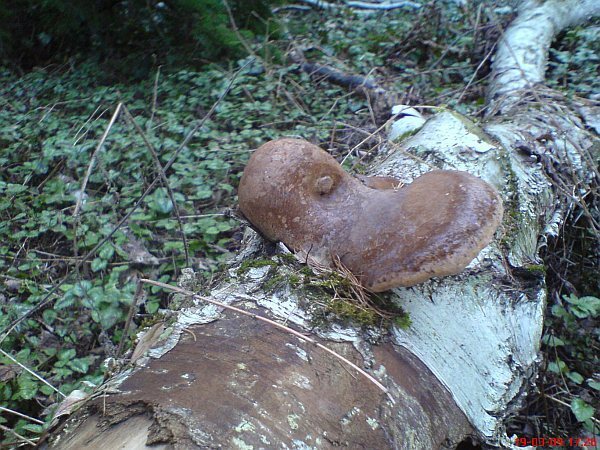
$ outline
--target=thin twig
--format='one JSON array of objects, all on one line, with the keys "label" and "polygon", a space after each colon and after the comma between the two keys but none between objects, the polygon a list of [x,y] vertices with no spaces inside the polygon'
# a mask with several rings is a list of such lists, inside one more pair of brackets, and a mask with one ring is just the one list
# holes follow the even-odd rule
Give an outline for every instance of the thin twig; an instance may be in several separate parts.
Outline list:
[{"label": "thin twig", "polygon": [[34,418],[22,413],[0,406],[0,411],[3,411],[8,413],[13,414],[26,419],[32,422],[42,425],[44,424],[44,422],[38,419]]},{"label": "thin twig", "polygon": [[121,355],[123,350],[124,344],[127,339],[128,332],[140,298],[143,292],[143,287],[142,283],[137,280],[137,284],[136,291],[132,300],[127,318],[123,328],[121,339],[118,346],[116,354],[119,358]]},{"label": "thin twig", "polygon": [[[96,107],[96,108],[92,114],[86,120],[81,126],[75,134],[73,144],[73,146],[76,146],[81,139],[85,137],[88,131],[83,132],[82,134],[83,129],[93,120],[95,116],[98,111],[102,106],[101,104]],[[105,110],[99,115],[98,115],[97,119],[98,119],[107,111]],[[79,137],[80,133],[82,133],[81,137]]]},{"label": "thin twig", "polygon": [[[466,36],[472,31],[468,30],[459,34],[445,49],[437,60],[431,65],[427,71],[423,72],[419,72],[419,74],[427,73],[431,72],[443,61],[445,57],[448,53],[456,48],[455,46]],[[482,30],[487,30],[485,29],[495,26],[493,25],[486,25],[481,27]],[[444,68],[438,70],[445,70],[450,68]],[[474,37],[473,39],[474,43],[475,41]]]},{"label": "thin twig", "polygon": [[344,363],[350,366],[378,387],[381,391],[385,393],[392,402],[394,401],[386,387],[384,386],[372,376],[358,366],[339,354],[309,337],[293,329],[274,321],[264,317],[224,303],[202,296],[196,294],[188,290],[157,281],[146,279],[140,279],[141,282],[164,288],[176,292],[193,297],[206,302],[256,319],[287,332],[326,351]]},{"label": "thin twig", "polygon": [[310,11],[312,8],[309,6],[297,5],[291,4],[293,5],[281,5],[283,6],[273,8],[272,11],[273,14],[276,14],[282,11],[288,10],[305,11]]},{"label": "thin twig", "polygon": [[67,396],[58,389],[45,380],[40,376],[24,365],[9,354],[0,348],[0,352],[6,357],[39,380],[45,384],[63,397]]},{"label": "thin twig", "polygon": [[[80,222],[80,214],[79,214],[84,197],[86,188],[90,177],[98,154],[105,142],[111,129],[119,114],[122,105],[121,101],[117,106],[110,121],[90,159],[87,171],[81,186],[73,214],[75,219],[73,229],[73,253],[75,257],[79,257],[78,250],[78,242],[77,235]],[[79,266],[75,266],[76,273],[79,273]]]},{"label": "thin twig", "polygon": [[[27,438],[21,435],[15,431],[5,426],[0,424],[0,430],[11,433],[12,434],[23,441],[23,442],[28,444],[34,447],[37,445],[34,441]],[[17,445],[17,443],[16,443],[12,443],[10,444]]]},{"label": "thin twig", "polygon": [[239,31],[229,4],[227,0],[221,0],[222,3],[227,11],[229,18],[231,26],[238,40],[249,54],[257,60],[259,60],[257,55],[250,46],[244,38]]},{"label": "thin twig", "polygon": [[122,107],[123,103],[119,102],[109,122],[109,123],[100,140],[90,159],[90,162],[80,190],[73,216],[78,216],[81,205],[88,182],[98,153],[103,146],[114,123],[115,122]]},{"label": "thin twig", "polygon": [[153,90],[152,107],[151,112],[151,116],[149,122],[149,124],[150,128],[153,122],[156,111],[157,104],[158,88],[158,84],[160,73],[161,67],[163,67],[159,65],[156,73]]},{"label": "thin twig", "polygon": [[401,113],[397,113],[389,119],[382,125],[374,131],[368,135],[368,136],[356,145],[351,149],[350,150],[342,160],[340,164],[344,165],[343,164],[354,151],[373,137],[383,129],[391,122],[397,118]]},{"label": "thin twig", "polygon": [[348,0],[344,0],[344,2],[348,7],[361,9],[374,10],[381,10],[385,11],[400,8],[404,8],[419,9],[423,6],[419,3],[415,2],[406,0],[392,3],[387,2],[383,3],[375,3],[359,1]]},{"label": "thin twig", "polygon": [[[190,265],[189,258],[189,251],[187,239],[181,219],[180,212],[172,190],[170,186],[169,181],[163,168],[154,146],[150,143],[141,127],[137,123],[132,115],[126,106],[124,106],[124,111],[138,133],[141,137],[151,154],[160,177],[161,177],[162,182],[166,189],[171,202],[173,206],[173,210],[175,214],[178,224],[181,237],[183,242],[186,263],[186,267]],[[175,269],[177,272],[177,268],[175,265]]]},{"label": "thin twig", "polygon": [[482,2],[478,7],[474,25],[473,28],[473,34],[472,41],[476,46],[481,17],[482,9],[484,5]]},{"label": "thin twig", "polygon": [[188,215],[180,216],[181,219],[190,219],[203,218],[208,217],[227,216],[227,214],[221,213],[215,213],[211,214],[204,214],[192,215]]},{"label": "thin twig", "polygon": [[494,43],[491,48],[489,52],[486,54],[484,58],[479,64],[472,75],[467,84],[462,91],[460,95],[457,100],[457,103],[460,103],[464,95],[467,91],[473,82],[478,72],[489,58],[491,57],[494,50],[495,50],[496,44]]},{"label": "thin twig", "polygon": [[[225,89],[211,108],[186,136],[174,153],[168,163],[163,167],[166,171],[174,162],[183,148],[187,145],[194,135],[204,124],[214,112],[216,108],[231,89],[237,77],[248,64],[247,62],[234,73]],[[133,214],[142,203],[146,196],[152,191],[159,181],[159,178],[155,178],[126,215],[117,224],[110,233],[106,236],[76,264],[75,268],[77,269],[97,252],[120,228]],[[0,344],[8,336],[17,325],[30,316],[55,300],[52,296],[56,293],[63,284],[68,280],[68,276],[64,276],[62,280],[53,287],[46,295],[39,304],[34,307],[12,322],[0,332]]]},{"label": "thin twig", "polygon": [[350,298],[343,299],[349,301],[362,310],[374,312],[378,316],[383,319],[391,319],[396,315],[378,307],[375,302],[371,300],[365,288],[358,279],[342,262],[339,256],[332,254],[332,258],[334,270],[326,267],[319,268],[324,272],[332,273],[335,271],[348,281],[351,294]]},{"label": "thin twig", "polygon": [[[571,405],[565,402],[550,395],[545,395],[545,397],[550,399],[557,403],[566,407],[571,408]],[[596,424],[598,426],[600,426],[600,420],[597,419],[593,417],[591,417],[590,420]]]},{"label": "thin twig", "polygon": [[400,8],[405,8],[418,9],[422,7],[422,5],[418,3],[409,0],[392,3],[373,3],[361,1],[349,0],[345,0],[342,4],[330,3],[323,0],[300,0],[301,2],[315,7],[319,9],[328,10],[332,10],[346,7],[347,8],[353,8],[367,10],[381,10],[385,11]]}]

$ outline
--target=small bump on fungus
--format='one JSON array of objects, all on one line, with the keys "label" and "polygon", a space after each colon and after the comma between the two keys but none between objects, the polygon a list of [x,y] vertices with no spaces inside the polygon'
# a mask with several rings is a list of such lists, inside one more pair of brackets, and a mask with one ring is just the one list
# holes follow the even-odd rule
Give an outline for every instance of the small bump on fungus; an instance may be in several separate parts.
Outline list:
[{"label": "small bump on fungus", "polygon": [[281,241],[298,253],[312,257],[322,264],[332,266],[334,256],[354,274],[368,291],[379,292],[401,286],[409,286],[420,283],[430,278],[455,274],[463,270],[491,240],[502,219],[503,209],[499,195],[489,184],[466,172],[442,170],[435,170],[423,175],[406,185],[391,177],[363,177],[359,179],[347,174],[331,155],[307,141],[295,139],[280,139],[266,143],[254,152],[243,173],[238,192],[240,208],[249,221],[270,240]]}]

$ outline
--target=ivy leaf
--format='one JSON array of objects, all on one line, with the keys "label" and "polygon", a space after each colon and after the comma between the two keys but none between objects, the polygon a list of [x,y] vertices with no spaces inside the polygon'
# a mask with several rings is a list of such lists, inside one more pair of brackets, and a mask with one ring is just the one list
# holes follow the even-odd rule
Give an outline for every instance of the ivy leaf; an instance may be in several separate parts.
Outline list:
[{"label": "ivy leaf", "polygon": [[557,360],[557,362],[550,362],[548,365],[548,370],[552,372],[557,374],[566,372],[568,369],[566,363],[561,360]]},{"label": "ivy leaf", "polygon": [[551,309],[552,314],[554,317],[561,318],[565,318],[569,315],[568,314],[566,310],[563,306],[557,305],[553,305]]},{"label": "ivy leaf", "polygon": [[202,188],[197,190],[194,197],[200,200],[206,200],[212,198],[213,194],[212,190],[208,188]]},{"label": "ivy leaf", "polygon": [[98,254],[99,257],[104,260],[108,261],[113,257],[114,253],[114,248],[112,245],[108,244],[102,247]]},{"label": "ivy leaf", "polygon": [[40,392],[47,396],[48,396],[52,395],[55,391],[50,387],[44,384],[40,388]]},{"label": "ivy leaf", "polygon": [[596,317],[600,312],[600,299],[592,296],[587,296],[579,298],[573,294],[569,296],[564,295],[562,298],[570,304],[570,308],[572,312],[575,316],[579,318]]},{"label": "ivy leaf", "polygon": [[33,398],[36,394],[38,390],[38,385],[36,381],[32,379],[29,375],[23,375],[19,377],[18,384],[19,389],[18,390],[18,394],[22,399],[29,400]]},{"label": "ivy leaf", "polygon": [[600,299],[596,297],[591,296],[579,297],[580,306],[584,311],[589,313],[590,316],[595,317],[600,314]]},{"label": "ivy leaf", "polygon": [[172,241],[168,242],[165,242],[163,246],[163,250],[164,252],[168,252],[173,250],[177,251],[181,251],[184,249],[183,242],[179,241]]},{"label": "ivy leaf", "polygon": [[148,301],[145,305],[146,312],[149,314],[153,314],[157,312],[155,311],[158,311],[160,303],[158,300],[151,300],[153,301]]},{"label": "ivy leaf", "polygon": [[88,290],[92,288],[92,283],[88,280],[82,280],[74,286],[73,294],[79,297],[83,297],[86,293]]},{"label": "ivy leaf", "polygon": [[554,346],[552,347],[564,346],[565,342],[563,340],[558,337],[553,335],[548,334],[543,337],[542,341],[545,345]]},{"label": "ivy leaf", "polygon": [[571,403],[571,409],[576,418],[579,422],[583,422],[593,417],[595,412],[594,408],[581,399],[579,398],[574,398]]},{"label": "ivy leaf", "polygon": [[52,310],[62,310],[67,308],[72,305],[75,301],[75,297],[69,292],[64,295],[55,302],[54,309]]},{"label": "ivy leaf", "polygon": [[41,434],[44,430],[44,429],[43,425],[35,424],[26,424],[21,427],[25,430],[32,432],[36,434]]},{"label": "ivy leaf", "polygon": [[66,293],[72,289],[73,289],[74,285],[72,284],[66,284],[66,283],[62,285],[59,288],[61,291]]},{"label": "ivy leaf", "polygon": [[219,231],[223,232],[231,230],[233,228],[232,224],[231,224],[227,222],[218,222],[216,226]]},{"label": "ivy leaf", "polygon": [[166,215],[170,213],[173,209],[173,205],[169,197],[168,197],[166,189],[162,188],[158,188],[152,195],[147,197],[148,199],[147,203],[149,208],[153,211],[158,213],[162,215]]},{"label": "ivy leaf", "polygon": [[215,235],[219,234],[219,229],[215,226],[209,226],[204,232],[205,234],[210,235]]},{"label": "ivy leaf", "polygon": [[58,316],[57,310],[53,309],[47,309],[43,311],[42,316],[44,320],[44,323],[48,324],[52,324],[56,319]]},{"label": "ivy leaf", "polygon": [[69,362],[67,366],[77,372],[83,373],[87,373],[89,369],[89,362],[88,358],[76,358]]},{"label": "ivy leaf", "polygon": [[566,375],[567,377],[577,384],[581,384],[584,380],[583,376],[577,372],[567,372]]},{"label": "ivy leaf", "polygon": [[97,272],[106,268],[107,266],[107,261],[103,259],[99,258],[94,258],[94,260],[92,261],[90,266],[93,272]]},{"label": "ivy leaf", "polygon": [[58,353],[58,359],[61,361],[68,361],[72,359],[76,356],[76,350],[74,349],[61,349]]},{"label": "ivy leaf", "polygon": [[28,190],[28,187],[23,185],[8,183],[6,186],[6,192],[9,194],[17,194],[22,193]]}]

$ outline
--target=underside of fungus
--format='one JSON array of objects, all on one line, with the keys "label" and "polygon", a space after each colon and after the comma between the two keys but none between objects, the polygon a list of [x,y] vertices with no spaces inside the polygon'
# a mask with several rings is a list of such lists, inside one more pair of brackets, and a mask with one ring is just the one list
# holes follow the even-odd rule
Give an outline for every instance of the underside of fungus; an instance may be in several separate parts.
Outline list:
[{"label": "underside of fungus", "polygon": [[282,242],[295,251],[330,267],[336,258],[355,275],[367,290],[378,292],[401,286],[409,286],[420,283],[430,278],[455,274],[463,270],[491,240],[502,219],[503,209],[499,195],[489,184],[466,172],[441,170],[430,171],[404,186],[391,177],[356,178],[346,173],[331,155],[307,141],[295,139],[279,139],[265,144],[255,151],[246,167],[240,183],[238,194],[241,211],[255,227],[269,239]]}]

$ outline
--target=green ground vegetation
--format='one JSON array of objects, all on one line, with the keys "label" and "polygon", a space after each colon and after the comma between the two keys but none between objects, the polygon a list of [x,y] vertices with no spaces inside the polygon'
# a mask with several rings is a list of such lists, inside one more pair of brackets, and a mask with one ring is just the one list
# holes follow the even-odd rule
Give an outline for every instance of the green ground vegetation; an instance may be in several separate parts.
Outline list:
[{"label": "green ground vegetation", "polygon": [[[0,269],[2,273],[0,328],[4,329],[44,299],[50,289],[64,277],[69,277],[49,306],[16,326],[3,341],[1,348],[67,394],[87,381],[97,385],[103,378],[102,361],[124,338],[122,329],[134,296],[136,274],[141,273],[163,281],[174,281],[181,267],[191,265],[210,273],[235,247],[239,223],[230,212],[235,203],[235,187],[252,148],[284,134],[326,141],[341,119],[350,121],[364,113],[355,110],[360,101],[346,96],[341,88],[333,87],[317,95],[305,95],[312,87],[308,76],[280,66],[258,74],[243,72],[215,113],[180,154],[167,176],[180,217],[175,218],[174,205],[165,186],[156,188],[122,227],[76,272],[75,262],[110,234],[151,182],[159,175],[151,153],[124,113],[117,119],[97,157],[84,193],[81,186],[90,165],[90,159],[119,101],[127,107],[164,165],[199,118],[206,112],[226,87],[232,71],[217,66],[199,73],[181,69],[132,85],[106,85],[97,79],[95,66],[83,63],[75,69],[53,73],[39,69],[18,78],[5,71],[3,75],[0,120],[0,165],[3,171],[0,180]],[[0,357],[1,365],[15,369],[0,382],[1,397],[10,408],[38,415],[38,400],[48,403],[56,399],[56,393],[8,359]],[[151,288],[136,318],[156,313],[166,298]],[[20,435],[36,429],[24,419],[15,426]],[[190,260],[186,261],[180,227],[185,233]],[[81,214],[73,215],[80,198]]]},{"label": "green ground vegetation", "polygon": [[[3,411],[0,417],[4,445],[38,437],[50,419],[43,411],[75,389],[88,390],[100,384],[106,375],[105,359],[122,356],[140,324],[151,322],[170,301],[159,289],[148,288],[142,298],[135,298],[137,277],[144,276],[173,284],[183,267],[191,267],[208,281],[239,244],[242,226],[235,210],[235,192],[242,169],[252,150],[265,141],[282,136],[299,136],[326,147],[337,157],[350,153],[351,164],[376,150],[386,131],[375,132],[389,117],[389,110],[370,102],[368,98],[307,75],[288,59],[289,51],[300,48],[308,60],[354,74],[373,77],[404,103],[438,106],[445,105],[475,117],[482,106],[490,52],[511,14],[489,2],[475,2],[466,10],[452,2],[433,2],[417,11],[401,10],[365,15],[345,11],[311,12],[284,8],[258,28],[244,21],[237,30],[221,28],[227,37],[203,27],[196,29],[197,52],[176,52],[177,32],[166,40],[149,24],[139,35],[149,40],[127,40],[128,26],[136,27],[145,21],[124,21],[116,43],[105,54],[94,52],[103,41],[100,31],[83,43],[72,37],[77,29],[39,27],[28,42],[17,42],[9,6],[0,1],[2,12],[5,66],[0,70],[0,332],[0,394],[0,406],[46,422],[41,423]],[[551,56],[552,83],[582,96],[599,88],[593,75],[598,37],[585,28],[569,31]],[[569,349],[567,354],[593,358],[579,346],[595,347],[575,333],[579,322],[596,316],[585,304],[598,293],[587,283],[585,292],[574,300],[569,292],[549,322],[557,327],[552,341],[545,339],[547,348]],[[587,381],[592,369],[563,356],[551,360],[576,397],[574,422],[587,420],[591,398],[598,398],[598,380]],[[213,114],[183,148],[166,174],[166,185],[147,144],[154,148],[162,166],[170,159],[192,128],[210,110],[239,68],[243,68]],[[35,20],[51,21],[51,11],[71,2],[54,1],[42,2],[48,9]],[[222,2],[207,2],[220,10],[216,26],[231,27]],[[156,179],[158,183],[121,227],[116,227]],[[83,264],[80,259],[110,235],[106,242]],[[339,303],[331,312],[343,316],[349,307]],[[32,0],[19,4],[30,15],[36,3]],[[207,50],[214,38],[221,46],[214,55]],[[49,303],[17,322],[48,297]],[[122,107],[112,127],[108,124],[120,103]],[[240,2],[230,1],[234,17],[241,20],[235,9]],[[49,298],[48,293],[62,281],[60,289]],[[171,3],[193,7],[196,1]],[[130,310],[134,320],[127,326]],[[131,5],[154,4],[131,1]]]}]

